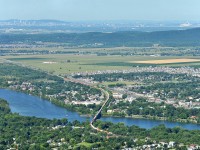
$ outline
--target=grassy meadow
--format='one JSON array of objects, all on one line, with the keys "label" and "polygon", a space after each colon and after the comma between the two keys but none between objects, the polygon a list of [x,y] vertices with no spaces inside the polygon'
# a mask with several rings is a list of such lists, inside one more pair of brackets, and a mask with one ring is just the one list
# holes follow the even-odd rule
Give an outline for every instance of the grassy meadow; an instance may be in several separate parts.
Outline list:
[{"label": "grassy meadow", "polygon": [[[68,74],[80,72],[89,72],[105,70],[117,70],[130,69],[134,66],[150,66],[154,65],[181,66],[186,66],[190,65],[191,66],[200,65],[200,57],[185,56],[177,57],[171,57],[173,56],[168,57],[164,57],[160,56],[156,57],[148,56],[125,56],[115,55],[99,56],[91,54],[84,55],[70,54],[49,54],[47,55],[20,55],[12,56],[10,55],[6,56],[2,56],[2,58],[28,66],[34,67],[37,68],[56,74]],[[174,61],[170,63],[160,64],[152,64],[152,62],[157,62],[156,60],[158,60],[158,62],[168,62],[168,61],[172,60]],[[189,60],[191,61],[176,61],[176,59],[183,60]],[[140,62],[144,62],[147,61],[147,63],[142,63]],[[190,59],[194,59],[194,61],[193,61]]]}]

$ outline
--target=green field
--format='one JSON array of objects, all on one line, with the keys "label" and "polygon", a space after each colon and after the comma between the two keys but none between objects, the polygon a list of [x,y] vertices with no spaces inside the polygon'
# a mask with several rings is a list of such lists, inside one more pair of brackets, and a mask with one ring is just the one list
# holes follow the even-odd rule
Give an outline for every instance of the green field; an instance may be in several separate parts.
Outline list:
[{"label": "green field", "polygon": [[[24,65],[33,67],[37,68],[56,74],[69,74],[77,72],[88,72],[106,70],[117,70],[130,69],[134,66],[154,66],[157,64],[147,64],[131,63],[134,61],[155,60],[168,59],[180,59],[180,58],[184,59],[188,58],[199,59],[200,57],[183,57],[185,56],[179,57],[171,57],[173,56],[168,57],[164,57],[158,56],[160,57],[142,56],[121,56],[117,55],[99,56],[90,54],[86,55],[66,54],[49,54],[47,55],[27,55],[7,56],[3,56],[1,57],[9,60],[11,60],[9,61],[20,63]],[[156,65],[179,66],[191,66],[200,65],[200,62],[191,62],[189,63],[184,63],[162,64],[158,64]]]}]

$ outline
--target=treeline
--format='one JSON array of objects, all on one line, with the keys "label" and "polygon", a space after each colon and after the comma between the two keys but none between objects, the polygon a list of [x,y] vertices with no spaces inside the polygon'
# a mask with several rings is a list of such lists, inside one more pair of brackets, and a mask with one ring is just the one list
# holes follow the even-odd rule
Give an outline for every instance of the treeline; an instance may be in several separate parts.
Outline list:
[{"label": "treeline", "polygon": [[46,73],[43,71],[31,69],[27,67],[26,68],[24,67],[11,64],[5,63],[1,63],[0,66],[0,77],[3,78],[7,77],[6,80],[8,81],[9,79],[14,80],[22,81],[26,82],[27,81],[39,79],[44,80],[52,80],[57,82],[61,82],[65,81],[63,79],[56,76],[50,75]]},{"label": "treeline", "polygon": [[[42,50],[31,50],[27,48],[27,50],[14,50],[16,51],[10,50],[1,50],[0,52],[0,56],[11,54],[13,55],[26,54],[77,54],[80,52],[78,51],[58,51]],[[11,58],[10,60],[12,60]]]},{"label": "treeline", "polygon": [[199,46],[200,41],[199,39],[200,33],[200,29],[198,28],[194,28],[196,29],[180,30],[168,31],[146,32],[132,32],[130,31],[124,32],[102,33],[98,32],[78,33],[74,33],[66,34],[62,33],[46,34],[1,34],[0,37],[1,44],[17,43],[21,42],[34,44],[38,41],[45,42],[68,43],[72,46],[80,45],[91,46],[96,46],[96,43],[101,43],[101,47],[133,46],[151,46],[154,44],[159,44],[162,46]]}]

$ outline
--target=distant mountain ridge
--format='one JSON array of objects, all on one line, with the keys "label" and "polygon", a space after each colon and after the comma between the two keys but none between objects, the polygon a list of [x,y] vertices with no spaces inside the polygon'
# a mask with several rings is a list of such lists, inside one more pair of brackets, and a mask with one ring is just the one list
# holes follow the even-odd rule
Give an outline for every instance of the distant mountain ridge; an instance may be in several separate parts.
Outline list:
[{"label": "distant mountain ridge", "polygon": [[12,32],[17,32],[17,30],[25,30],[30,33],[33,31],[38,31],[39,29],[42,33],[46,31],[46,33],[54,33],[58,32],[67,33],[76,33],[97,32],[109,32],[128,31],[144,31],[142,32],[163,31],[176,30],[187,29],[191,28],[200,27],[200,22],[196,21],[193,21],[187,22],[179,20],[173,21],[168,21],[138,20],[108,20],[80,21],[82,20],[76,21],[54,20],[50,19],[32,20],[28,20],[13,19],[9,20],[0,20],[0,32],[8,29],[12,29],[16,30]]},{"label": "distant mountain ridge", "polygon": [[30,43],[39,41],[44,42],[49,42],[68,43],[72,45],[99,45],[105,47],[127,46],[131,47],[132,46],[152,46],[153,44],[157,44],[161,46],[200,46],[200,28],[192,28],[194,29],[181,30],[163,31],[149,32],[129,31],[125,31],[109,33],[96,32],[78,33],[68,33],[70,34],[64,33],[42,34],[1,34],[0,37],[0,43],[7,43],[26,42]]}]

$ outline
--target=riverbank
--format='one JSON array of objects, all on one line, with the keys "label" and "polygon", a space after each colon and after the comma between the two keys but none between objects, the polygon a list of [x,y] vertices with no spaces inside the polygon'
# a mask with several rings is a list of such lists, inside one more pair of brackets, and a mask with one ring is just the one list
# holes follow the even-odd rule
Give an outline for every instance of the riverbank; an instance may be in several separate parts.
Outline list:
[{"label": "riverbank", "polygon": [[[14,90],[10,88],[6,87],[0,87],[0,88],[5,89],[7,89],[15,91],[20,92],[31,95],[39,97],[42,99],[49,101],[53,104],[60,107],[65,108],[70,111],[76,112],[80,115],[84,117],[90,117],[94,116],[96,112],[94,111],[91,113],[87,113],[85,114],[80,110],[85,109],[88,107],[81,105],[76,105],[66,104],[62,101],[56,99],[50,98],[42,94],[40,95],[34,94],[29,91],[23,90]],[[106,115],[104,112],[103,116],[108,117],[113,117],[120,118],[124,117],[124,118],[141,119],[147,119],[154,120],[167,121],[174,122],[187,123],[198,124],[196,120],[188,119],[178,119],[163,117],[153,116],[145,115],[147,116],[141,115],[124,116],[120,116],[106,113]]]},{"label": "riverbank", "polygon": [[[106,114],[102,115],[105,117],[123,118],[124,117],[124,118],[137,119],[143,119],[150,120],[165,121],[173,122],[186,123],[190,123],[200,125],[195,121],[190,120],[192,121],[190,121],[186,119],[176,119],[178,120],[167,119],[166,117],[162,117],[148,116],[138,115],[128,116],[124,116],[122,117],[123,116],[118,116]],[[87,117],[91,117],[95,115],[93,114],[80,114],[79,112],[80,116]]]},{"label": "riverbank", "polygon": [[[83,107],[86,108],[86,106],[80,105],[76,105],[66,104],[62,101],[55,99],[50,99],[49,97],[42,95],[42,96],[35,94],[34,94],[29,91],[19,90],[13,90],[15,91],[20,92],[31,95],[36,96],[49,101],[57,106],[64,108],[70,111],[77,112],[80,116],[87,117],[91,117],[95,115],[95,110],[93,113],[89,113],[85,114],[81,111],[78,110],[82,110]],[[148,116],[140,115],[124,116],[119,116],[111,114],[105,114],[104,112],[103,116],[108,117],[113,117],[120,118],[124,117],[124,118],[141,119],[154,120],[165,121],[176,122],[183,123],[187,123],[198,124],[196,120],[182,119],[176,119],[164,117],[152,116],[146,115]],[[12,88],[5,87],[0,87],[3,89],[7,89],[12,90],[14,89],[10,89]]]},{"label": "riverbank", "polygon": [[[72,122],[76,120],[80,122],[91,121],[91,117],[83,116],[81,116],[77,113],[69,110],[62,107],[59,107],[55,105],[47,100],[40,99],[39,97],[32,96],[28,94],[26,94],[19,92],[14,92],[16,91],[2,89],[1,91],[0,89],[0,97],[7,100],[13,113],[18,113],[23,116],[34,116],[38,118],[43,118],[52,119],[56,118],[57,119],[67,118],[68,122]],[[123,122],[126,126],[130,126],[135,125],[133,126],[138,126],[141,128],[150,129],[154,127],[156,127],[162,124],[163,124],[168,128],[172,128],[178,126],[179,126],[185,129],[192,130],[200,130],[200,125],[188,123],[184,123],[172,122],[155,120],[145,119],[137,119],[122,117],[124,118],[118,117],[107,117],[104,116],[99,119],[105,123],[107,122],[118,123]]]},{"label": "riverbank", "polygon": [[112,117],[121,118],[125,117],[123,118],[139,119],[153,120],[162,121],[176,122],[179,123],[190,123],[199,125],[197,122],[197,121],[185,119],[172,119],[164,117],[150,116],[139,115],[125,116],[119,116],[107,114],[102,115],[105,117]]}]

